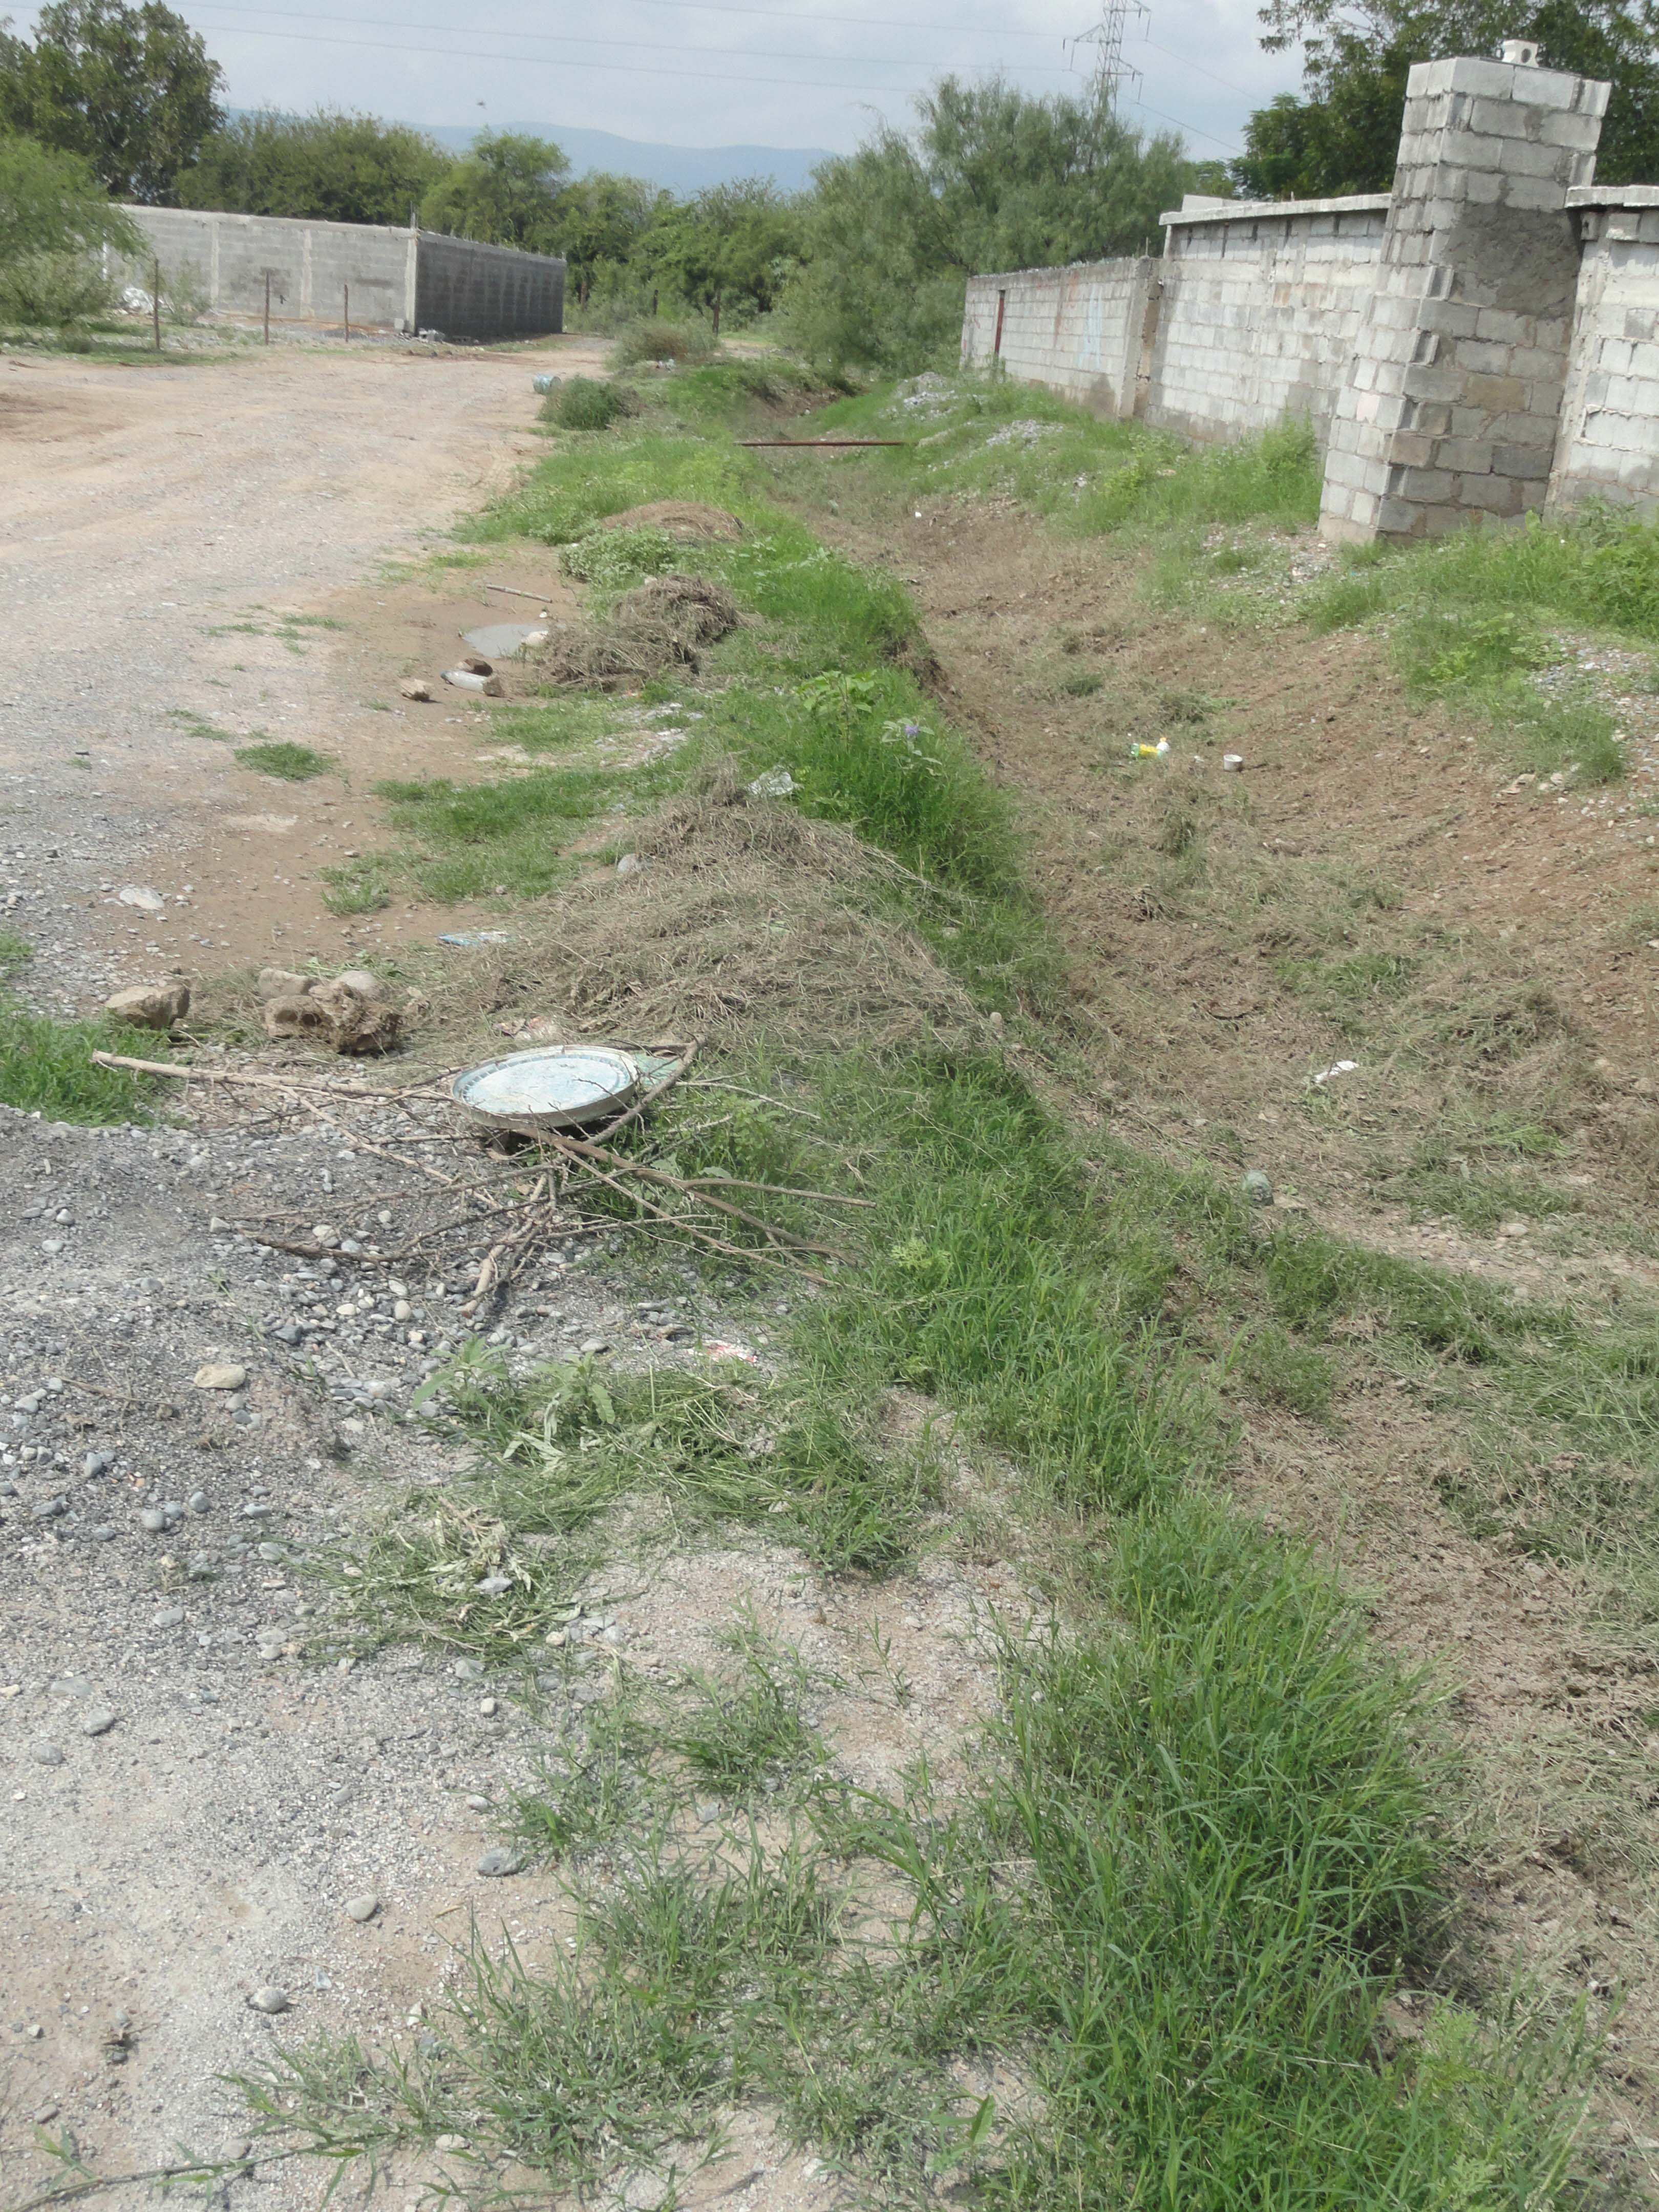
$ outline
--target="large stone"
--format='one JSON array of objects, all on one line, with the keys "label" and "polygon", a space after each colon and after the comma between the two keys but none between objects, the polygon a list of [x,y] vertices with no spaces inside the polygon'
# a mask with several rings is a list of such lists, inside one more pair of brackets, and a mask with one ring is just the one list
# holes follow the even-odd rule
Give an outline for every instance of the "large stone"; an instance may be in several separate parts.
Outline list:
[{"label": "large stone", "polygon": [[188,983],[179,981],[167,983],[131,986],[116,992],[106,1001],[106,1011],[113,1018],[127,1024],[166,1032],[187,1015],[191,1000]]},{"label": "large stone", "polygon": [[242,1389],[247,1381],[247,1371],[244,1366],[234,1363],[209,1363],[198,1370],[193,1378],[195,1387],[201,1390],[233,1393]]},{"label": "large stone", "polygon": [[386,1052],[398,1042],[401,1029],[401,1013],[378,997],[368,995],[344,976],[309,987],[302,994],[274,998],[264,1006],[264,1026],[272,1038],[312,1036],[343,1054],[360,1055]]},{"label": "large stone", "polygon": [[257,980],[258,995],[264,1003],[283,998],[302,995],[307,988],[307,979],[297,973],[276,967],[265,967],[259,971]]}]

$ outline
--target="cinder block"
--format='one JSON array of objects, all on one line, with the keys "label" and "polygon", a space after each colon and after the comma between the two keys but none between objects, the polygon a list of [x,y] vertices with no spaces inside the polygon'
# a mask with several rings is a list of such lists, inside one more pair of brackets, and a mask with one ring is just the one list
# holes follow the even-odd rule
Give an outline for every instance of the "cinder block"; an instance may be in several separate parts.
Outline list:
[{"label": "cinder block", "polygon": [[1433,460],[1435,465],[1462,475],[1488,473],[1498,466],[1492,444],[1487,441],[1449,437],[1433,441]]},{"label": "cinder block", "polygon": [[1548,477],[1553,460],[1554,446],[1534,446],[1504,443],[1492,447],[1491,467],[1493,473],[1519,479]]},{"label": "cinder block", "polygon": [[1527,402],[1526,388],[1521,378],[1511,375],[1475,374],[1463,377],[1460,396],[1468,406],[1489,409],[1492,413],[1524,410]]},{"label": "cinder block", "polygon": [[1506,172],[1502,204],[1518,210],[1543,211],[1561,210],[1565,204],[1565,183]]},{"label": "cinder block", "polygon": [[1465,476],[1456,480],[1456,496],[1459,503],[1468,507],[1501,515],[1519,514],[1522,507],[1521,485],[1512,477],[1495,475]]},{"label": "cinder block", "polygon": [[1474,338],[1457,341],[1455,350],[1455,358],[1461,366],[1473,374],[1490,377],[1521,373],[1516,366],[1516,357],[1519,349],[1510,345],[1486,343]]},{"label": "cinder block", "polygon": [[1373,526],[1379,537],[1407,537],[1422,534],[1422,509],[1419,504],[1395,495],[1382,497],[1377,503]]},{"label": "cinder block", "polygon": [[1476,310],[1474,315],[1474,333],[1480,340],[1507,345],[1528,345],[1534,342],[1535,325],[1533,319],[1522,314],[1495,307],[1486,307]]},{"label": "cinder block", "polygon": [[1402,468],[1391,467],[1389,489],[1392,494],[1421,504],[1448,500],[1454,496],[1457,479],[1449,471],[1406,466]]}]

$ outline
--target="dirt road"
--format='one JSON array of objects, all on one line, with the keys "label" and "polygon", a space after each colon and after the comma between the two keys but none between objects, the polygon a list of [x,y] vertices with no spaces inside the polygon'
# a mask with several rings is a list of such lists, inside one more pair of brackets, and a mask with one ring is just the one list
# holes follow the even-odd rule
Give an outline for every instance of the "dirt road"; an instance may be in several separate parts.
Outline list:
[{"label": "dirt road", "polygon": [[[459,515],[505,486],[537,448],[532,371],[551,360],[562,374],[599,367],[599,342],[570,338],[548,355],[306,349],[139,369],[73,360],[0,360],[0,598],[7,611],[0,696],[1,910],[38,948],[31,986],[39,997],[83,1006],[141,970],[270,953],[271,915],[318,813],[292,803],[298,791],[237,766],[228,739],[292,739],[337,757],[347,776],[407,770],[403,732],[337,680],[323,603],[395,561],[422,557]],[[175,903],[155,923],[115,902],[121,886],[153,884]]]}]

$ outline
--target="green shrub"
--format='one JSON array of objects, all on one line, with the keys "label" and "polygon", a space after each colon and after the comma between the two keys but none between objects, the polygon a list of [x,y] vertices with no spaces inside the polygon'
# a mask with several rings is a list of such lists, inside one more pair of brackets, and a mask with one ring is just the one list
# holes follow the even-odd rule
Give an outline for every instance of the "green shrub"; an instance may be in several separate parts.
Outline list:
[{"label": "green shrub", "polygon": [[613,384],[577,375],[546,395],[541,412],[543,420],[570,431],[603,432],[635,410],[629,395]]},{"label": "green shrub", "polygon": [[678,366],[699,364],[713,360],[718,346],[707,331],[698,325],[672,324],[658,319],[630,324],[620,335],[611,352],[611,366],[618,370],[647,362],[673,361]]},{"label": "green shrub", "polygon": [[630,528],[598,529],[562,548],[560,567],[568,577],[604,588],[617,589],[641,578],[662,574],[676,565],[680,550],[671,535],[660,528],[644,526]]},{"label": "green shrub", "polygon": [[112,286],[96,258],[68,252],[29,254],[0,269],[0,320],[30,327],[73,329],[108,311],[115,298]]}]

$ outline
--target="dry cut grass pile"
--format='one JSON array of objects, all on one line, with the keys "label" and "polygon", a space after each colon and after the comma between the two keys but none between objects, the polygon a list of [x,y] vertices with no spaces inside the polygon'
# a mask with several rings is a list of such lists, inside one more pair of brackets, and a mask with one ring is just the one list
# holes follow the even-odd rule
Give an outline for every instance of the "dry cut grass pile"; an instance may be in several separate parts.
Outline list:
[{"label": "dry cut grass pile", "polygon": [[891,869],[845,828],[805,819],[791,807],[755,797],[728,768],[639,825],[635,848],[643,866],[624,875],[611,870],[563,890],[544,916],[526,915],[511,945],[484,947],[434,981],[428,1036],[453,1034],[477,1019],[478,1007],[564,1019],[573,1031],[703,1036],[712,1041],[753,1042],[757,1036],[785,1048],[884,1048],[935,1037],[961,1042],[981,1028],[970,1001],[902,916],[890,894]]}]

